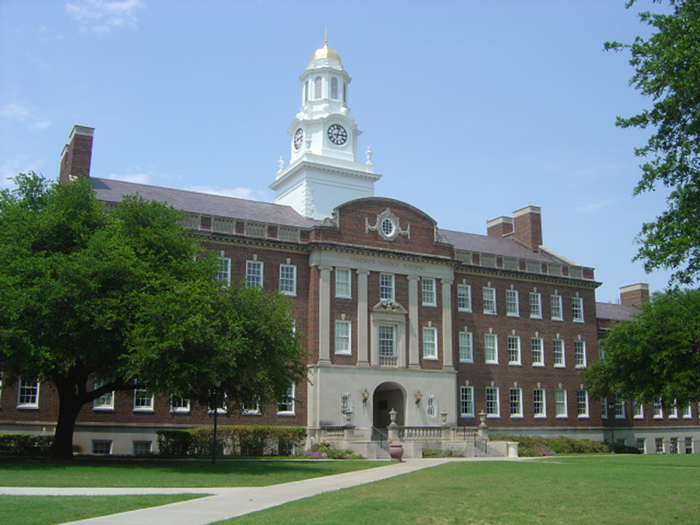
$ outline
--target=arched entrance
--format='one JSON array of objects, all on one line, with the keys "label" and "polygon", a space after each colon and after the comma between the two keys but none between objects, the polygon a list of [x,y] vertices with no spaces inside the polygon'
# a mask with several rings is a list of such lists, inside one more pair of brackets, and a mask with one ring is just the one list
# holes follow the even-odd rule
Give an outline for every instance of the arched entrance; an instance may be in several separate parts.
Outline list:
[{"label": "arched entrance", "polygon": [[373,399],[373,426],[384,433],[390,423],[390,412],[392,408],[397,412],[396,423],[400,426],[405,425],[405,405],[406,393],[402,386],[393,382],[386,382],[381,384],[374,390]]}]

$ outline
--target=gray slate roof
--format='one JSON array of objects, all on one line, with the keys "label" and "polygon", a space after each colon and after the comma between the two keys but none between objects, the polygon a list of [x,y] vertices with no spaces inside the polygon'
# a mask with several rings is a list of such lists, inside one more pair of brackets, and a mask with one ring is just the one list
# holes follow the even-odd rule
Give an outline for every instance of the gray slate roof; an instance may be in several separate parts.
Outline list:
[{"label": "gray slate roof", "polygon": [[137,194],[146,199],[170,204],[175,208],[188,213],[238,219],[301,228],[311,228],[320,222],[303,218],[292,207],[257,201],[147,185],[92,177],[98,200],[115,203],[121,201],[124,195]]},{"label": "gray slate roof", "polygon": [[[115,203],[121,201],[124,195],[137,194],[146,199],[167,203],[178,209],[188,213],[250,221],[307,229],[319,225],[321,221],[306,219],[289,206],[237,198],[121,181],[91,177],[99,201]],[[513,239],[503,239],[470,233],[445,230],[438,230],[456,249],[460,250],[492,254],[503,256],[551,262],[557,260],[540,252],[534,252]]]},{"label": "gray slate roof", "polygon": [[596,317],[599,319],[603,319],[617,321],[627,321],[632,319],[635,314],[639,313],[639,309],[633,306],[629,305],[616,304],[612,303],[597,302],[596,305],[597,313]]}]

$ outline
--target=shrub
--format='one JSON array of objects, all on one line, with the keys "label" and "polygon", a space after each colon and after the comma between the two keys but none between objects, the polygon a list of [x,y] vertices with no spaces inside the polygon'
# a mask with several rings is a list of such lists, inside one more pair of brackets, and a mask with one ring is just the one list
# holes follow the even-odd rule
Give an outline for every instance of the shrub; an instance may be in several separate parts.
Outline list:
[{"label": "shrub", "polygon": [[505,435],[496,433],[488,435],[491,441],[514,441],[519,443],[519,447],[518,452],[521,457],[534,457],[564,454],[576,454],[605,453],[609,452],[609,445],[603,442],[599,442],[585,439],[580,440],[562,436],[547,438],[536,436]]},{"label": "shrub", "polygon": [[158,430],[157,435],[158,447],[160,454],[171,456],[183,456],[193,453],[193,436],[191,432],[186,430]]},{"label": "shrub", "polygon": [[53,442],[53,436],[24,434],[0,434],[0,454],[27,455],[48,455]]},{"label": "shrub", "polygon": [[348,449],[344,450],[338,449],[327,443],[316,443],[311,448],[310,454],[317,454],[319,458],[323,455],[330,459],[363,459],[362,455],[354,452]]}]

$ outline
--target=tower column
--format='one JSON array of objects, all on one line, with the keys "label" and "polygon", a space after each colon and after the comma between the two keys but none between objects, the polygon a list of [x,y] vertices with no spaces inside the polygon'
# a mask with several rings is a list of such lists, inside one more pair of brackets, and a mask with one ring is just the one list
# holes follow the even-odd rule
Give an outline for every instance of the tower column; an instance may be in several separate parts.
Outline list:
[{"label": "tower column", "polygon": [[442,315],[443,337],[443,370],[454,370],[453,359],[452,316],[451,291],[451,287],[454,282],[450,279],[441,279],[442,291]]},{"label": "tower column", "polygon": [[419,278],[416,274],[407,276],[408,282],[408,334],[409,342],[408,346],[409,352],[408,368],[420,368],[419,353],[419,344],[418,329],[419,325],[418,284]]},{"label": "tower column", "polygon": [[319,298],[319,364],[330,364],[330,308],[331,310],[330,278],[332,267],[328,266],[319,266],[320,277]]},{"label": "tower column", "polygon": [[368,332],[369,320],[368,289],[368,282],[369,270],[361,269],[357,271],[357,279],[358,283],[357,290],[358,298],[357,325],[357,338],[358,360],[357,365],[361,367],[369,367],[369,336]]}]

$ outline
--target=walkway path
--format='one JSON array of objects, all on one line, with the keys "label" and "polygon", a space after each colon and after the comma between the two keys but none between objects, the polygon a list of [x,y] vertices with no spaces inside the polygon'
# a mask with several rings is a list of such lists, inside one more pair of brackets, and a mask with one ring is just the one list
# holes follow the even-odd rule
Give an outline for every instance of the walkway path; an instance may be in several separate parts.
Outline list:
[{"label": "walkway path", "polygon": [[[93,525],[163,525],[204,525],[254,512],[319,494],[382,480],[454,461],[476,461],[473,459],[440,458],[436,459],[411,459],[404,462],[331,476],[310,479],[265,487],[233,488],[146,488],[142,489],[114,488],[41,488],[0,487],[0,495],[22,495],[33,496],[48,495],[61,496],[76,495],[91,496],[95,495],[164,494],[182,493],[213,494],[209,497],[74,522],[70,524]],[[507,460],[504,458],[478,458],[482,460]]]}]

